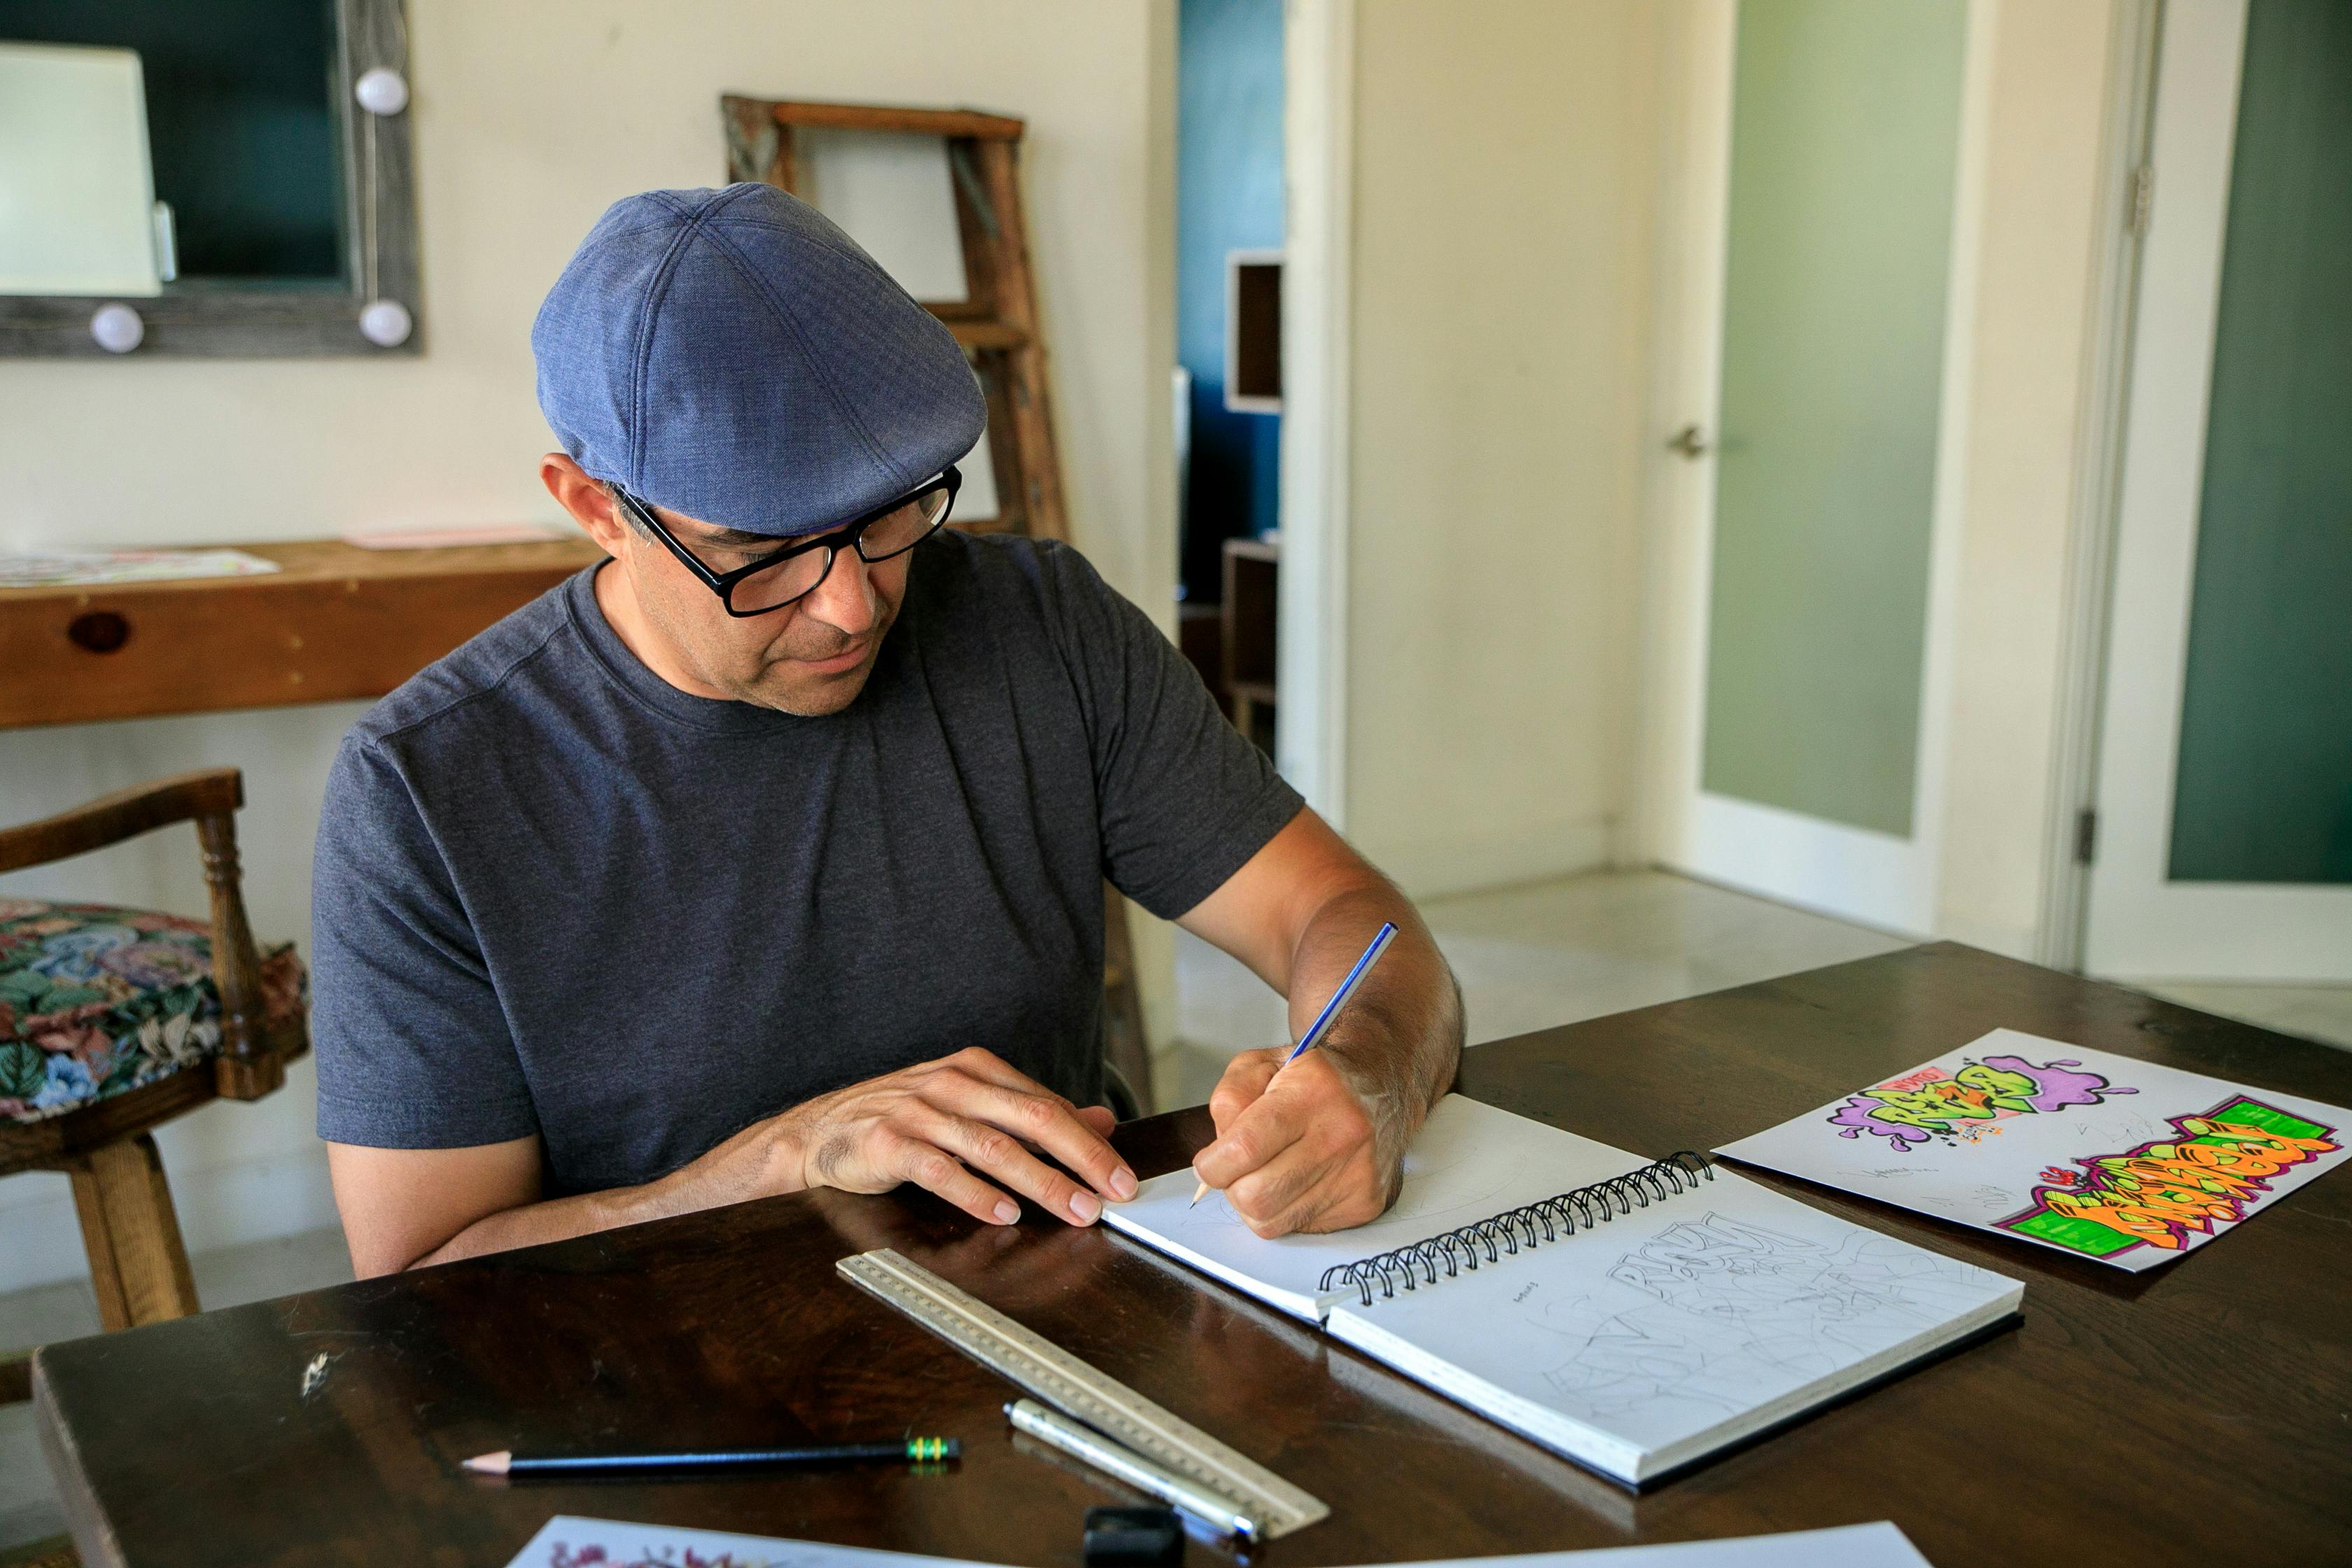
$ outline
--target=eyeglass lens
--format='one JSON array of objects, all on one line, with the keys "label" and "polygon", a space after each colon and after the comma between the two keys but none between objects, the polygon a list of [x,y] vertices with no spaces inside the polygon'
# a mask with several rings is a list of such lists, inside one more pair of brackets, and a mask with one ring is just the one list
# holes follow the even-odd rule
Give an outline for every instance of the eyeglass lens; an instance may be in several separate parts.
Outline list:
[{"label": "eyeglass lens", "polygon": [[[943,487],[925,491],[894,510],[866,523],[856,537],[857,554],[868,563],[881,562],[912,548],[933,531],[944,518],[950,500],[950,491]],[[786,557],[771,567],[733,584],[730,603],[735,611],[745,612],[776,607],[810,593],[821,583],[830,568],[835,550],[829,546]]]}]

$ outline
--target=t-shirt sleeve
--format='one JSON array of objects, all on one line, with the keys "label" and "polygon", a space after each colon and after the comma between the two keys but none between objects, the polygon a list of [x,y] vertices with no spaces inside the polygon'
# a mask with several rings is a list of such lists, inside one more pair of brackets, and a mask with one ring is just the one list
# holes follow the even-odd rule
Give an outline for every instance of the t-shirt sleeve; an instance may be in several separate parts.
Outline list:
[{"label": "t-shirt sleeve", "polygon": [[1111,589],[1080,553],[1066,545],[1041,545],[1064,657],[1076,679],[1087,725],[1098,799],[1105,873],[1115,885],[1154,915],[1174,920],[1217,889],[1303,808],[1303,798],[1276,773],[1267,758],[1228,722],[1192,665],[1138,607]]},{"label": "t-shirt sleeve", "polygon": [[405,779],[375,744],[347,737],[330,774],[313,865],[311,1031],[319,1066],[319,1135],[330,1142],[389,1148],[455,1148],[504,1142],[538,1132],[538,1122],[509,1030],[460,900]]}]

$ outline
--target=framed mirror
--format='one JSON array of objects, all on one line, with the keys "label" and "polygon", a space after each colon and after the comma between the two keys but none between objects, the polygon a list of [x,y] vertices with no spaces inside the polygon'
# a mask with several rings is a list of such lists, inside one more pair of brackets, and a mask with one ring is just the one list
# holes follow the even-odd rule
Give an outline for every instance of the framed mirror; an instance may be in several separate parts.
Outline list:
[{"label": "framed mirror", "polygon": [[408,102],[408,47],[401,0],[0,0],[0,205],[13,218],[0,243],[0,355],[303,357],[418,353],[423,337]]}]

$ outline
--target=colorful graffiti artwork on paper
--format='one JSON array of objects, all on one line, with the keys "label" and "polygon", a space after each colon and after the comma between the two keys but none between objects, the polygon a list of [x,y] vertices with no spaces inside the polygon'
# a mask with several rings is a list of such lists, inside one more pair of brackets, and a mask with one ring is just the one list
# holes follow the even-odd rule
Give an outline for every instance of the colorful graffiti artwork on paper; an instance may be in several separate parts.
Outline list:
[{"label": "colorful graffiti artwork on paper", "polygon": [[2137,1093],[2137,1089],[2116,1086],[2098,1074],[2075,1070],[2081,1062],[2070,1059],[2037,1064],[2017,1056],[1989,1056],[1950,1073],[1932,1065],[1853,1095],[1827,1119],[1843,1138],[1856,1139],[1865,1132],[1886,1139],[1891,1149],[1902,1152],[1933,1138],[1969,1142],[1999,1131],[1999,1122],[2016,1116],[2047,1114],[2070,1107],[2097,1105],[2106,1097]]},{"label": "colorful graffiti artwork on paper", "polygon": [[2172,1134],[2120,1153],[2083,1158],[2042,1173],[2047,1184],[2035,1189],[2033,1207],[1995,1224],[1999,1227],[2100,1258],[2143,1245],[2177,1252],[2242,1218],[2270,1192],[2270,1178],[2341,1148],[2336,1131],[2239,1095],[2205,1114],[2171,1118]]}]

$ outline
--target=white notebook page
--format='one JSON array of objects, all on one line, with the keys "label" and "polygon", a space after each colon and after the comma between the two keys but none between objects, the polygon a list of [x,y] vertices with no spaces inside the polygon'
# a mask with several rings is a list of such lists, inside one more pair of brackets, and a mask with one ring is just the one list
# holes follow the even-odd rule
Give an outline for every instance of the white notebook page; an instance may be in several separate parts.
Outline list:
[{"label": "white notebook page", "polygon": [[1538,1441],[1626,1481],[1640,1481],[1862,1384],[2014,1311],[2022,1290],[2016,1281],[1850,1224],[1719,1169],[1694,1190],[1568,1237],[1395,1295],[1350,1296],[1330,1310],[1327,1328],[1335,1336]]},{"label": "white notebook page", "polygon": [[1326,1270],[1648,1164],[1638,1156],[1458,1095],[1447,1095],[1433,1109],[1406,1158],[1400,1197],[1379,1221],[1335,1235],[1259,1238],[1219,1192],[1213,1191],[1195,1207],[1188,1206],[1198,1180],[1189,1166],[1143,1183],[1135,1200],[1107,1205],[1104,1219],[1113,1227],[1297,1316],[1317,1319],[1348,1292],[1323,1292],[1318,1282]]}]

